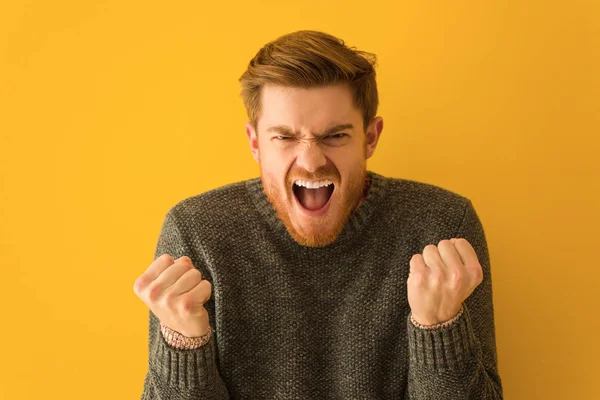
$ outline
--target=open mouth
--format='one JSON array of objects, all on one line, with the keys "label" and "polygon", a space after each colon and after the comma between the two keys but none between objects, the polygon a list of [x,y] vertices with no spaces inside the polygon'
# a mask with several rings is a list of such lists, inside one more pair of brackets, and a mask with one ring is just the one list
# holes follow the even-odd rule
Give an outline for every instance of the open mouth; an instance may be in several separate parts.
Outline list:
[{"label": "open mouth", "polygon": [[293,185],[293,192],[300,206],[309,212],[317,212],[325,209],[329,202],[335,188],[334,183],[330,180],[315,181],[297,180]]}]

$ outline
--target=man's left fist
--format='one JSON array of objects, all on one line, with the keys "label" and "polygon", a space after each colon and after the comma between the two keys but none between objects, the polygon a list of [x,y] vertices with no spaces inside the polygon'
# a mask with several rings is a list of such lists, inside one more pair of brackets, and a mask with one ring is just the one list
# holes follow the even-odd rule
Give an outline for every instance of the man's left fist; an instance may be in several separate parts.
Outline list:
[{"label": "man's left fist", "polygon": [[448,321],[458,314],[464,301],[483,280],[483,272],[475,251],[468,241],[462,238],[440,241],[437,247],[433,245],[429,245],[424,248],[423,254],[414,254],[410,261],[410,272],[407,281],[407,295],[413,318],[422,325],[432,325]]}]

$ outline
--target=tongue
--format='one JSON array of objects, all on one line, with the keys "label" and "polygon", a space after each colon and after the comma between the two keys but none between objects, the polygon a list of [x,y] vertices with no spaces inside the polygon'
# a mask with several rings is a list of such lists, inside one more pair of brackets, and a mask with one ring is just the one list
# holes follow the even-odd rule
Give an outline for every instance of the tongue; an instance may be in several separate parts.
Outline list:
[{"label": "tongue", "polygon": [[299,202],[307,209],[312,211],[321,209],[327,202],[331,194],[332,190],[330,190],[328,185],[328,187],[323,187],[316,189],[309,189],[305,187],[298,187],[296,192]]}]

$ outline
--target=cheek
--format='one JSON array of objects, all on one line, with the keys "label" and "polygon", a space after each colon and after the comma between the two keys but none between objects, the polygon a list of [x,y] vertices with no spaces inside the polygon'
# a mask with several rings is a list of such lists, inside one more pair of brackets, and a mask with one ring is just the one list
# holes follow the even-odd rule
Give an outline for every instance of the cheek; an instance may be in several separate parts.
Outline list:
[{"label": "cheek", "polygon": [[283,153],[276,149],[270,148],[272,147],[267,145],[262,147],[261,146],[260,158],[262,167],[268,170],[274,171],[278,170],[284,163],[285,158]]},{"label": "cheek", "polygon": [[267,175],[271,184],[278,185],[276,186],[286,185],[286,181],[288,177],[288,174],[291,163],[291,159],[285,157],[280,153],[271,151],[273,152],[264,152],[261,157],[260,166],[263,174]]},{"label": "cheek", "polygon": [[334,149],[339,151],[333,151],[328,154],[328,157],[340,174],[343,175],[349,171],[361,166],[361,162],[364,158],[362,156],[362,148],[359,155],[354,149],[346,148],[348,149]]}]

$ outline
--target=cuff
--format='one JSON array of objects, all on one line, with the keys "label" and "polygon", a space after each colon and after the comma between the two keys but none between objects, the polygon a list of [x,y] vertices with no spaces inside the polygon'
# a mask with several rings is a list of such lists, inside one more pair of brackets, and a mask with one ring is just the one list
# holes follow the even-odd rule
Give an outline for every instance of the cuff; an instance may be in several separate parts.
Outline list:
[{"label": "cuff", "polygon": [[441,324],[425,329],[415,326],[411,320],[410,315],[407,317],[409,350],[410,362],[423,367],[437,369],[456,368],[465,365],[473,360],[473,355],[476,350],[477,342],[472,328],[470,316],[467,306],[463,304],[463,312],[450,322]]},{"label": "cuff", "polygon": [[413,318],[412,314],[411,312],[410,318],[411,322],[418,328],[423,329],[436,329],[445,327],[450,325],[455,321],[460,318],[464,311],[464,305],[461,305],[461,307],[459,311],[456,316],[449,320],[444,322],[432,325],[423,325],[419,323]]},{"label": "cuff", "polygon": [[194,349],[177,349],[169,345],[159,330],[156,336],[156,348],[151,361],[150,366],[154,373],[159,376],[170,385],[185,388],[204,386],[212,382],[216,382],[219,377],[218,371],[216,366],[215,351],[215,343],[214,334],[211,335],[209,341],[201,347]]},{"label": "cuff", "polygon": [[160,329],[161,333],[168,345],[174,348],[179,349],[195,349],[207,344],[209,340],[212,335],[212,330],[209,324],[207,333],[201,336],[197,337],[187,337],[176,331],[161,323],[160,324]]}]

